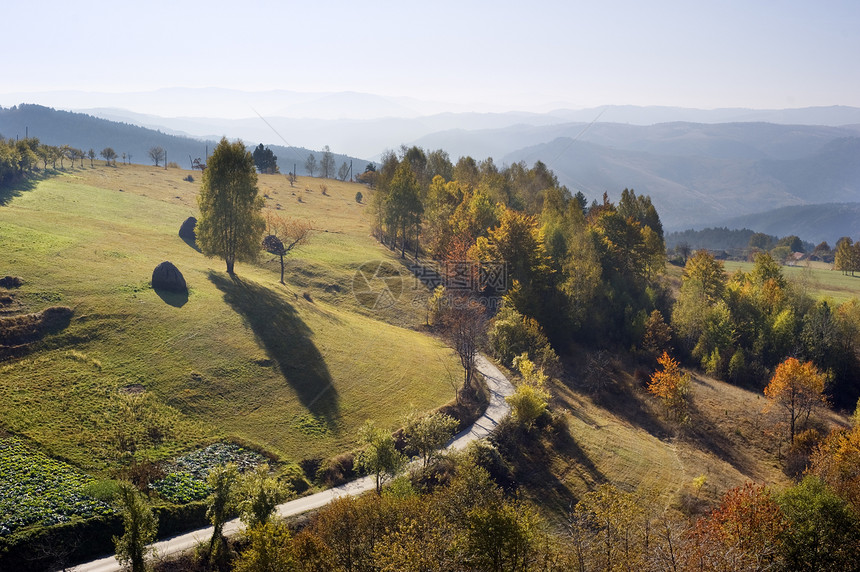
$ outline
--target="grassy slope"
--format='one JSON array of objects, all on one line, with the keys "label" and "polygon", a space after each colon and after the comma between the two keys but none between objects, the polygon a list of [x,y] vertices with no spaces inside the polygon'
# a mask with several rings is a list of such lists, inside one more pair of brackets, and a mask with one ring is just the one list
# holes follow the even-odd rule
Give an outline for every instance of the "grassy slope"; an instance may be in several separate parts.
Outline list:
[{"label": "grassy slope", "polygon": [[[563,412],[568,428],[555,438],[542,440],[526,453],[521,467],[529,467],[520,477],[525,480],[527,494],[540,501],[555,518],[563,518],[572,503],[600,483],[611,482],[624,489],[657,500],[657,505],[693,511],[717,500],[727,490],[748,481],[782,486],[789,482],[782,468],[780,455],[785,453],[786,445],[780,441],[779,418],[775,413],[764,413],[765,400],[761,392],[744,389],[697,373],[693,375],[691,420],[688,428],[680,432],[664,423],[659,405],[631,375],[633,367],[616,361],[606,376],[606,388],[597,392],[590,391],[584,382],[589,355],[584,353],[567,358],[566,373],[553,387],[553,410]],[[783,267],[786,276],[804,281],[814,296],[829,297],[840,302],[860,294],[860,280],[829,270],[829,265],[812,264],[811,277],[800,268]],[[847,424],[847,418],[827,411],[818,419],[822,427]],[[680,286],[682,269],[668,264],[667,282],[675,292]],[[753,264],[727,261],[724,266],[729,273],[740,269],[751,271]],[[706,485],[697,492],[692,480],[705,475]]]},{"label": "grassy slope", "polygon": [[[16,294],[31,312],[59,303],[76,309],[71,326],[30,357],[0,365],[0,427],[35,440],[50,452],[91,470],[108,467],[116,424],[121,422],[119,387],[140,383],[147,389],[147,412],[168,435],[163,445],[148,452],[157,459],[214,438],[235,436],[257,444],[290,460],[328,455],[352,446],[356,428],[370,417],[387,428],[396,426],[412,406],[425,410],[446,401],[454,394],[449,380],[457,375],[454,355],[435,340],[415,330],[425,318],[419,303],[427,293],[408,284],[399,303],[381,313],[361,307],[350,292],[354,271],[366,260],[396,259],[370,238],[363,208],[353,198],[361,186],[327,181],[329,197],[320,195],[319,180],[300,180],[292,190],[284,176],[262,176],[260,185],[270,207],[281,204],[283,213],[313,220],[317,229],[310,246],[291,255],[286,287],[278,284],[278,264],[264,256],[260,265],[238,264],[236,282],[225,274],[222,261],[207,259],[176,236],[183,218],[195,214],[195,195],[200,182],[184,182],[187,172],[139,166],[95,167],[62,174],[19,194],[0,209],[0,241],[4,255],[0,274],[19,275],[27,282]],[[157,294],[149,285],[152,269],[163,260],[170,260],[182,271],[191,291],[187,301]]]},{"label": "grassy slope", "polygon": [[[621,364],[616,362],[609,368],[607,386],[594,393],[584,386],[585,370],[575,365],[587,363],[584,355],[568,361],[568,374],[553,385],[553,409],[563,414],[568,427],[552,438],[545,438],[527,451],[520,467],[528,467],[518,476],[526,482],[526,494],[541,503],[552,516],[561,519],[582,495],[603,482],[610,482],[626,491],[635,491],[648,500],[652,507],[663,507],[695,512],[718,499],[726,490],[750,481],[781,487],[790,481],[782,470],[780,455],[785,453],[785,444],[780,441],[779,418],[776,412],[764,412],[766,399],[759,393],[747,390],[698,374],[693,375],[691,421],[681,432],[664,423],[660,406]],[[823,412],[818,421],[823,427],[847,424],[846,419],[832,412]],[[705,476],[705,484],[698,492],[692,480]]]}]

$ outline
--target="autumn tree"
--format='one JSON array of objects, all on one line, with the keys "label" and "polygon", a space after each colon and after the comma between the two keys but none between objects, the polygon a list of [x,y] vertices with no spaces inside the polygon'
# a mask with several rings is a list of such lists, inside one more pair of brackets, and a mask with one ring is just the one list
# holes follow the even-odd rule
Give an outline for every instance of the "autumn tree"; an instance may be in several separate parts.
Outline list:
[{"label": "autumn tree", "polygon": [[647,545],[645,512],[633,494],[620,490],[612,484],[602,484],[596,490],[586,493],[576,505],[572,515],[572,539],[575,544],[581,543],[582,549],[578,555],[580,567],[590,563],[598,564],[601,570],[633,569],[644,564],[642,557],[644,549]]},{"label": "autumn tree", "polygon": [[117,559],[121,564],[130,564],[132,572],[143,572],[146,568],[145,558],[147,551],[147,545],[155,539],[157,531],[157,519],[145,499],[133,484],[124,482],[119,485],[117,492],[117,501],[122,517],[124,532],[121,537],[114,536],[113,540],[116,550]]},{"label": "autumn tree", "polygon": [[232,463],[215,467],[210,472],[206,481],[212,491],[207,500],[208,505],[206,515],[213,526],[213,534],[210,540],[208,552],[211,563],[222,563],[226,556],[227,542],[223,534],[223,528],[228,519],[234,514],[236,507],[236,492],[239,476],[236,466]]},{"label": "autumn tree", "polygon": [[264,463],[242,476],[238,483],[238,498],[237,507],[242,521],[250,528],[269,522],[277,506],[291,495],[292,491],[289,486],[282,483],[271,473],[268,465]]},{"label": "autumn tree", "polygon": [[284,285],[284,257],[295,249],[308,243],[312,230],[312,223],[306,220],[294,219],[282,216],[270,211],[265,214],[266,235],[262,242],[262,248],[267,252],[280,257],[280,283]]},{"label": "autumn tree", "polygon": [[323,149],[323,154],[319,164],[320,170],[320,177],[325,178],[333,178],[335,175],[335,168],[336,164],[334,156],[327,144]]},{"label": "autumn tree", "polygon": [[665,321],[662,314],[659,310],[654,309],[645,323],[645,332],[642,342],[642,348],[653,355],[657,355],[662,351],[666,351],[671,341],[672,335],[671,328]]},{"label": "autumn tree", "polygon": [[514,359],[513,365],[520,372],[521,380],[514,393],[506,398],[507,403],[511,406],[511,414],[515,420],[527,430],[531,430],[537,420],[547,409],[550,395],[545,387],[549,377],[529,359],[525,353]]},{"label": "autumn tree", "polygon": [[375,477],[376,489],[377,494],[381,494],[383,484],[386,479],[395,476],[402,468],[405,462],[405,458],[395,447],[394,439],[390,432],[376,427],[374,423],[368,420],[359,432],[360,443],[363,447],[359,457],[359,464],[362,468]]},{"label": "autumn tree", "polygon": [[764,395],[769,399],[769,407],[776,407],[783,411],[789,422],[789,430],[790,442],[794,443],[798,421],[805,423],[815,408],[823,404],[825,400],[823,393],[826,380],[826,375],[819,371],[812,362],[801,363],[797,358],[790,357],[777,366],[776,370],[768,385],[764,388]]},{"label": "autumn tree", "polygon": [[536,556],[537,540],[541,520],[536,510],[522,501],[505,501],[477,507],[468,514],[467,543],[468,558],[478,570],[530,570]]},{"label": "autumn tree", "polygon": [[860,424],[859,407],[854,416],[854,422],[851,428],[845,429],[834,429],[819,445],[812,455],[808,472],[818,477],[839,495],[850,503],[854,509],[855,513],[860,514]]},{"label": "autumn tree", "polygon": [[243,537],[245,547],[232,569],[235,572],[287,572],[305,569],[298,567],[293,554],[292,536],[290,526],[285,522],[265,522],[248,528]]},{"label": "autumn tree", "polygon": [[389,233],[392,237],[392,246],[396,248],[397,236],[401,237],[401,257],[405,257],[405,250],[408,236],[411,232],[414,238],[416,258],[418,254],[418,238],[423,210],[423,206],[420,199],[420,190],[418,182],[409,162],[404,159],[399,164],[391,180],[388,184],[388,191],[383,204],[384,212],[383,219],[389,229]]},{"label": "autumn tree", "polygon": [[265,229],[265,222],[261,214],[263,199],[258,195],[257,178],[252,157],[240,140],[231,144],[226,138],[222,138],[209,160],[207,167],[203,174],[203,180],[198,200],[200,215],[196,228],[197,242],[204,254],[209,257],[219,256],[225,260],[228,274],[234,274],[234,265],[237,260],[253,260],[257,255],[262,235]]},{"label": "autumn tree", "polygon": [[454,347],[464,371],[464,388],[471,389],[475,365],[475,359],[486,334],[486,318],[483,306],[466,296],[453,298],[451,303],[441,317],[443,331]]},{"label": "autumn tree", "polygon": [[755,571],[777,569],[785,532],[789,525],[779,505],[767,488],[750,483],[729,491],[724,495],[719,506],[706,517],[699,519],[690,534],[692,541],[685,555],[688,560],[686,569],[696,570]]},{"label": "autumn tree", "polygon": [[680,364],[665,351],[657,360],[662,369],[654,372],[651,377],[648,387],[648,391],[661,399],[666,410],[667,417],[678,423],[686,423],[690,384],[690,373],[681,373]]},{"label": "autumn tree", "polygon": [[451,438],[458,425],[457,421],[448,415],[436,412],[423,416],[419,416],[413,412],[407,420],[404,432],[407,445],[415,451],[421,457],[424,467],[426,468],[436,452],[442,449]]},{"label": "autumn tree", "polygon": [[339,168],[337,175],[339,180],[345,181],[349,175],[350,171],[350,166],[344,161]]}]

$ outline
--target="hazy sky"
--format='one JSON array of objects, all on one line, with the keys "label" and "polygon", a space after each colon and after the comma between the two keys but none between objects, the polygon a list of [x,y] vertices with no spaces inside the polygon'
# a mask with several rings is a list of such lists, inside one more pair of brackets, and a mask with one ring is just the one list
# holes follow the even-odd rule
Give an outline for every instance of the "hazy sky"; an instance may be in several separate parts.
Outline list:
[{"label": "hazy sky", "polygon": [[0,19],[5,55],[0,62],[0,94],[72,89],[116,92],[150,90],[165,87],[221,87],[245,90],[356,91],[496,108],[538,109],[563,105],[575,108],[609,104],[774,108],[834,105],[860,106],[860,1],[611,1],[476,1],[464,0],[337,2],[306,0],[301,2],[128,0],[114,3],[6,2]]}]

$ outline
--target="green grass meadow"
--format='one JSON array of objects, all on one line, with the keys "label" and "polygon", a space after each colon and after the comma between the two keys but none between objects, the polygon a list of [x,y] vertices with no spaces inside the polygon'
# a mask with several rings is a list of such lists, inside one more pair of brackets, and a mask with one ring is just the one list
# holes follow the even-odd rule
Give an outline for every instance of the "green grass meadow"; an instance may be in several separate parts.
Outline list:
[{"label": "green grass meadow", "polygon": [[[429,410],[452,399],[459,366],[451,350],[423,332],[425,291],[403,275],[403,295],[391,308],[365,308],[351,292],[355,272],[365,261],[384,260],[399,266],[398,258],[370,238],[366,207],[353,200],[357,189],[368,195],[364,186],[328,181],[325,195],[319,190],[320,179],[301,179],[292,189],[284,176],[260,176],[260,187],[269,208],[286,215],[313,220],[315,231],[309,245],[289,255],[285,286],[279,283],[279,262],[264,253],[257,264],[237,264],[235,279],[226,274],[223,261],[206,258],[177,235],[182,220],[195,214],[199,181],[185,182],[188,171],[124,165],[78,169],[44,179],[31,189],[9,192],[0,209],[0,275],[21,276],[25,285],[11,292],[29,313],[60,304],[75,309],[68,329],[48,338],[26,357],[0,363],[0,429],[22,436],[46,452],[97,474],[115,467],[120,428],[135,423],[156,435],[138,455],[159,460],[219,439],[238,439],[258,446],[288,461],[332,455],[356,444],[356,430],[367,418],[394,429],[412,408]],[[188,297],[154,291],[149,284],[153,268],[166,259],[176,264],[189,286]],[[129,400],[136,400],[130,420]]]},{"label": "green grass meadow", "polygon": [[[820,262],[812,262],[808,264],[802,262],[797,266],[782,266],[782,272],[787,278],[803,285],[815,298],[826,298],[840,304],[853,298],[860,297],[860,275],[854,276],[844,274],[840,271],[832,269],[834,265]],[[725,261],[724,265],[726,272],[730,274],[739,270],[750,272],[755,265],[749,262]]]}]

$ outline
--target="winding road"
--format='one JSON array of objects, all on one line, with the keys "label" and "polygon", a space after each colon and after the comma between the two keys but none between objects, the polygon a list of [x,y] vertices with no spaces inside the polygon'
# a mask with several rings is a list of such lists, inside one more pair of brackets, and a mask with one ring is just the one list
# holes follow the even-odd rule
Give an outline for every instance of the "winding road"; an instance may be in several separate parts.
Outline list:
[{"label": "winding road", "polygon": [[[501,371],[483,355],[477,355],[476,360],[476,369],[484,376],[490,395],[490,400],[485,412],[472,426],[458,434],[447,445],[447,449],[462,450],[471,442],[487,437],[492,430],[510,411],[505,398],[513,393],[514,387]],[[375,480],[372,475],[354,481],[279,505],[276,510],[279,517],[293,516],[322,507],[338,497],[344,496],[357,495],[375,488]],[[208,541],[212,537],[213,527],[207,527],[154,543],[152,546],[159,557],[172,556],[193,548],[202,542]],[[112,555],[111,556],[79,565],[69,569],[75,572],[115,572],[124,569]],[[224,533],[227,537],[241,531],[242,525],[239,519],[234,519],[225,524]]]}]

